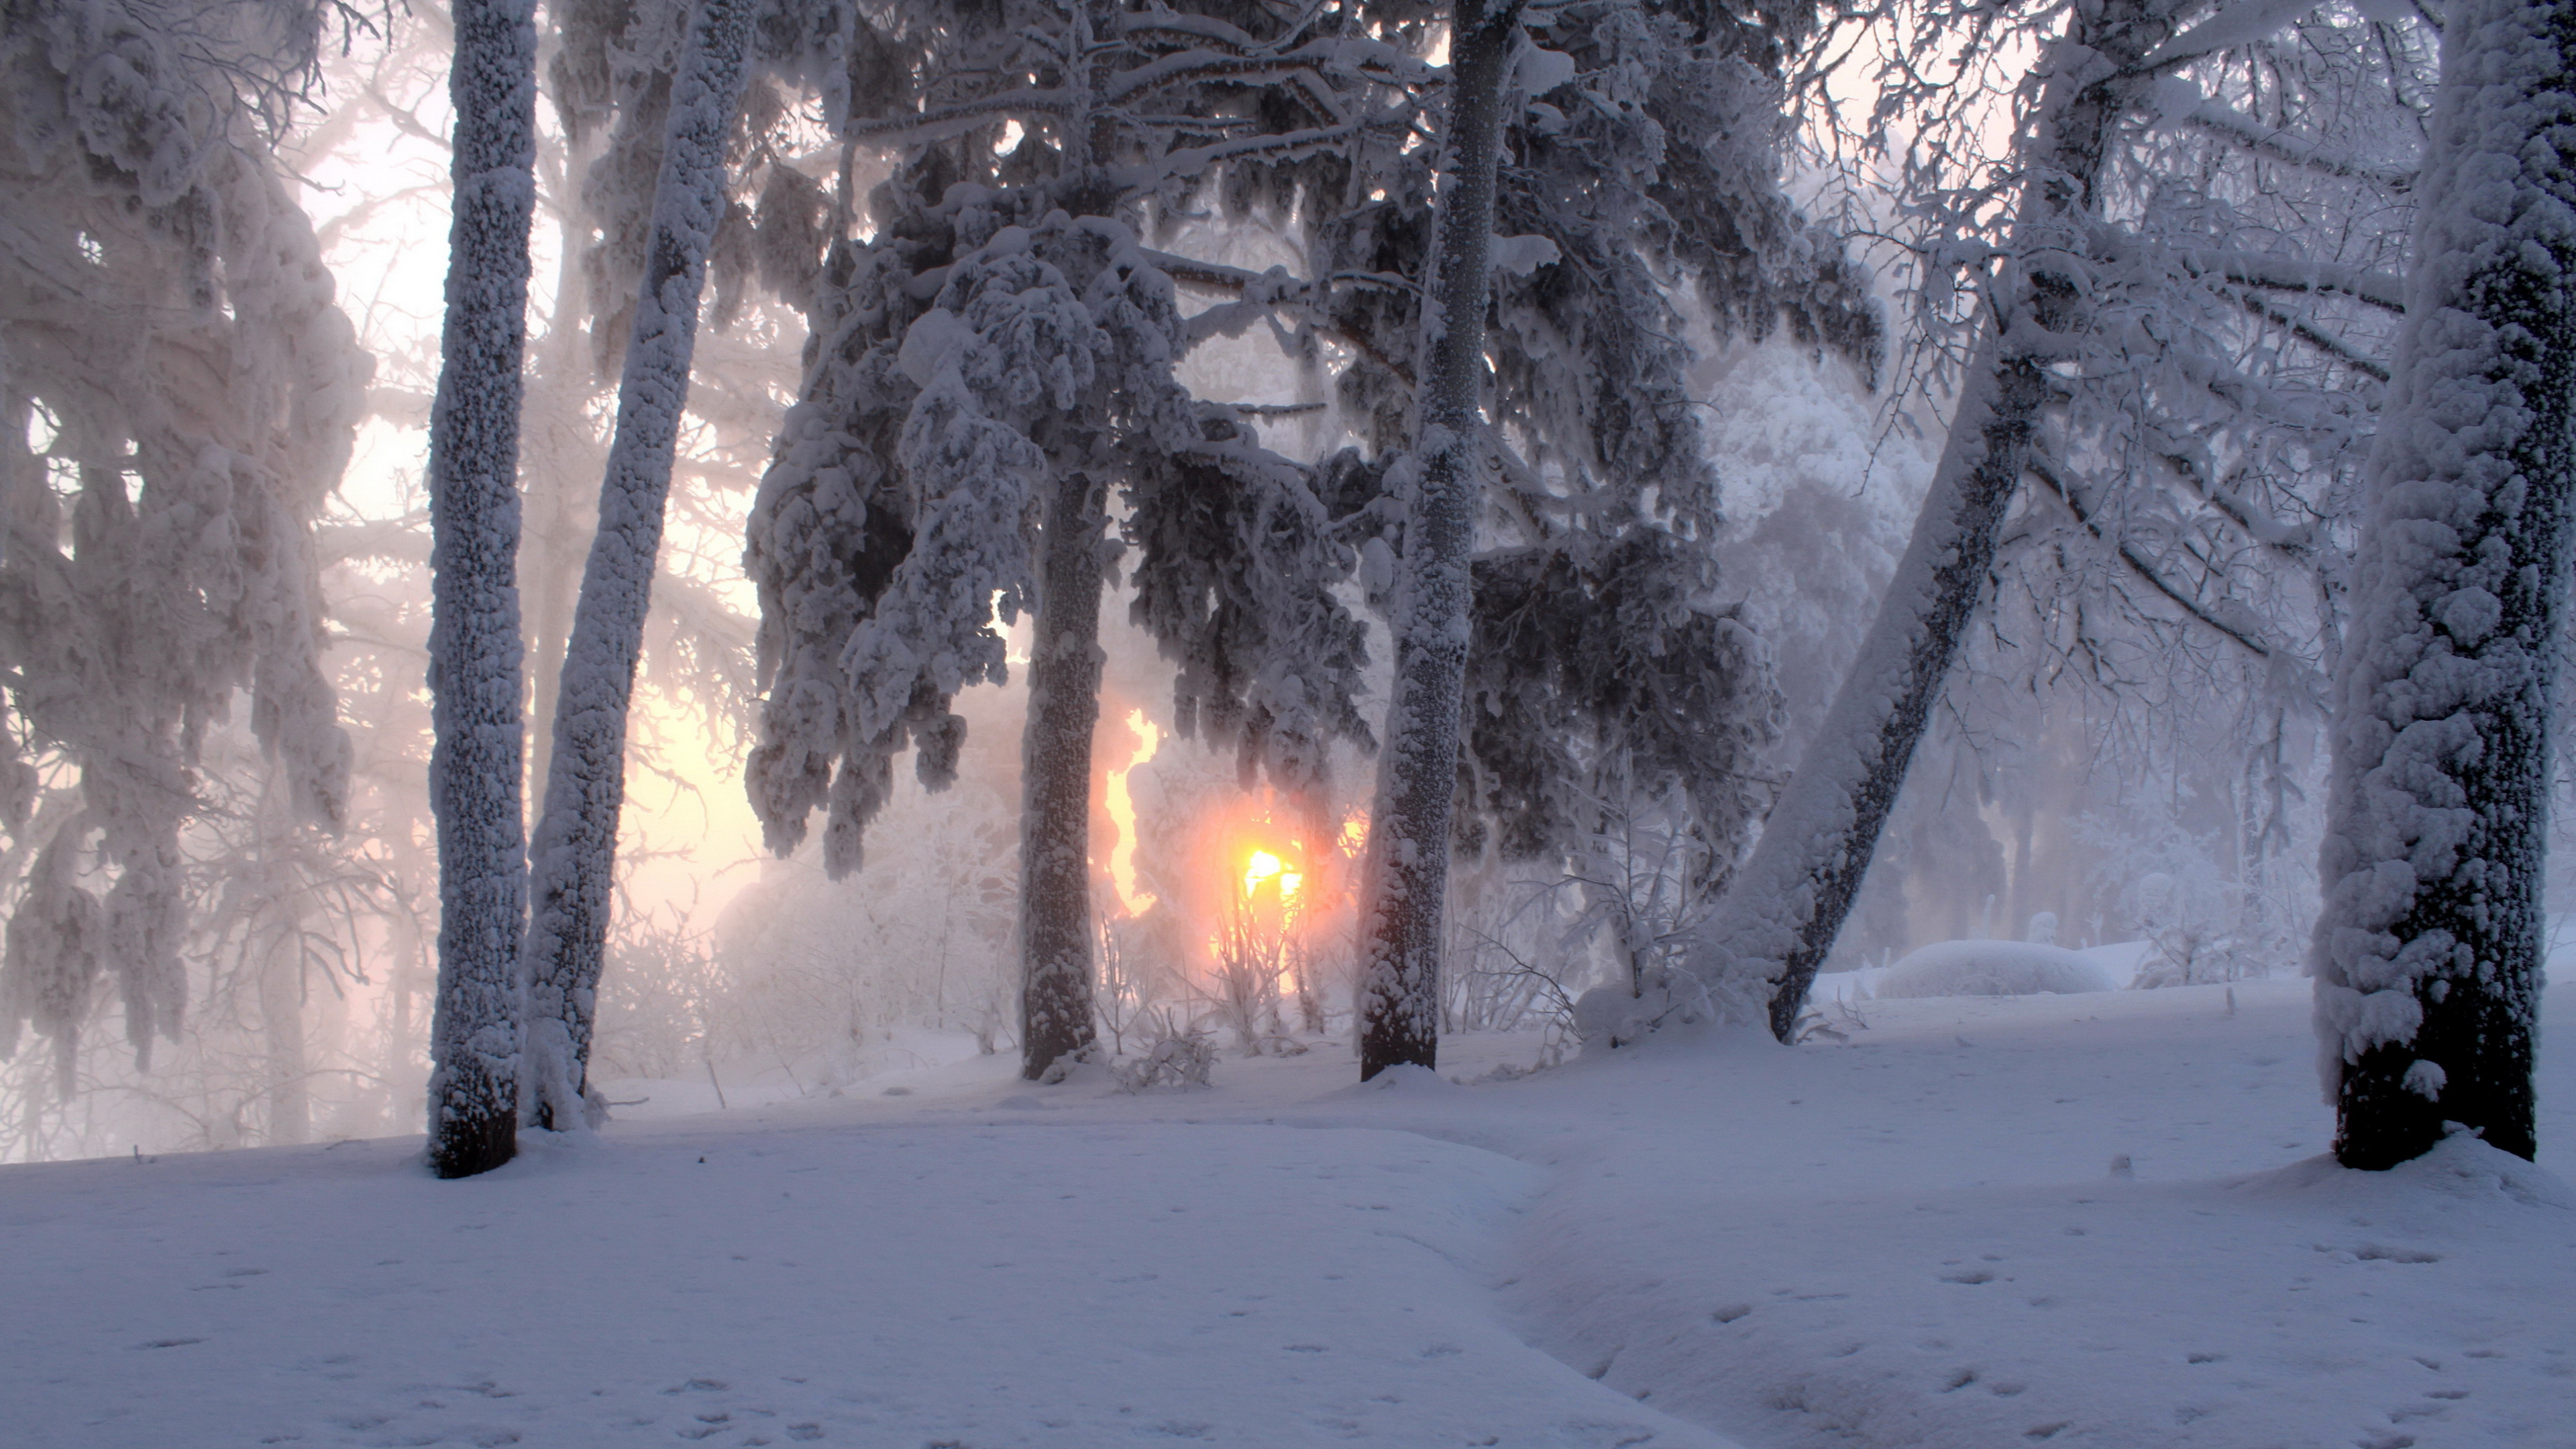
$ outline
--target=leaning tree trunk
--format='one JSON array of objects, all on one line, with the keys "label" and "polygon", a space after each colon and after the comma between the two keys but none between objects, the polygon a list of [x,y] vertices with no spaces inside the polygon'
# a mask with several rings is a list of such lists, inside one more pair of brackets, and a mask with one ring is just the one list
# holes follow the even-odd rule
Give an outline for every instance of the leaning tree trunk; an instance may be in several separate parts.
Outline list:
[{"label": "leaning tree trunk", "polygon": [[457,0],[450,90],[457,121],[452,155],[453,211],[441,372],[431,418],[433,616],[429,680],[434,699],[431,797],[438,824],[441,918],[429,1109],[430,1159],[440,1177],[462,1177],[498,1167],[514,1155],[519,1047],[517,970],[526,896],[521,774],[523,766],[522,661],[515,565],[519,528],[517,459],[533,183],[536,42],[532,0]]},{"label": "leaning tree trunk", "polygon": [[1019,930],[1022,961],[1021,1017],[1024,1076],[1038,1081],[1058,1059],[1084,1049],[1094,1040],[1089,834],[1091,763],[1102,671],[1098,619],[1103,589],[1104,489],[1100,482],[1079,470],[1050,481],[1043,522],[1042,569],[1029,668],[1030,696],[1025,729]]},{"label": "leaning tree trunk", "polygon": [[2576,474],[2576,295],[2576,5],[2515,0],[2463,0],[2446,13],[2442,71],[2391,389],[2367,475],[2367,507],[2353,575],[2354,616],[2341,663],[2323,872],[2327,893],[2312,952],[2322,1075],[2339,1113],[2335,1155],[2348,1167],[2383,1169],[2427,1152],[2456,1122],[2516,1156],[2534,1156],[2533,1032],[2546,932],[2542,912],[2552,716]]},{"label": "leaning tree trunk", "polygon": [[674,90],[654,205],[652,238],[621,382],[619,411],[594,535],[559,683],[544,807],[531,855],[534,914],[526,945],[527,1051],[521,1108],[533,1126],[566,1129],[586,1121],[587,1069],[603,962],[622,800],[627,723],[689,379],[706,259],[725,206],[725,144],[743,85],[746,44],[756,0],[707,0],[695,10]]},{"label": "leaning tree trunk", "polygon": [[1784,1042],[1794,1037],[1810,985],[1849,911],[1982,592],[2005,519],[2054,389],[2048,366],[2084,325],[2083,280],[2054,258],[2080,255],[2095,188],[2115,126],[2153,79],[2139,61],[2170,35],[2173,6],[2160,0],[2109,0],[2054,47],[2048,62],[2054,69],[2030,143],[2033,177],[2011,246],[2016,262],[1987,291],[1980,346],[1967,369],[1952,428],[1911,539],[1854,664],[1747,861],[1689,955],[1690,991],[1765,993],[1772,1030]]},{"label": "leaning tree trunk", "polygon": [[1367,856],[1362,913],[1358,1007],[1362,1080],[1393,1065],[1435,1066],[1440,1011],[1439,963],[1469,630],[1470,566],[1477,492],[1475,442],[1484,425],[1479,407],[1505,86],[1519,29],[1520,0],[1453,0],[1448,134],[1436,275],[1423,312],[1428,368],[1419,409],[1418,470],[1410,501],[1394,626],[1395,672]]}]

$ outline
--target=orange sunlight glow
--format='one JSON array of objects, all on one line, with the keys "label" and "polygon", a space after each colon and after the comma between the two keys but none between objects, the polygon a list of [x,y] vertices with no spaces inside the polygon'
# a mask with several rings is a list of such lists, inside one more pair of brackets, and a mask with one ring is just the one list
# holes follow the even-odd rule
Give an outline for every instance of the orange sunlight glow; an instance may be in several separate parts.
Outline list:
[{"label": "orange sunlight glow", "polygon": [[1123,908],[1129,916],[1141,916],[1156,904],[1156,896],[1138,889],[1134,860],[1139,841],[1136,810],[1128,780],[1129,771],[1155,757],[1162,734],[1140,708],[1131,710],[1125,723],[1140,737],[1137,751],[1126,763],[1108,772],[1104,792],[1104,805],[1119,834],[1110,854],[1108,871]]},{"label": "orange sunlight glow", "polygon": [[1276,879],[1283,909],[1294,911],[1297,895],[1302,882],[1302,874],[1289,869],[1281,857],[1267,850],[1255,849],[1249,853],[1243,879],[1244,895],[1251,898],[1263,882]]}]

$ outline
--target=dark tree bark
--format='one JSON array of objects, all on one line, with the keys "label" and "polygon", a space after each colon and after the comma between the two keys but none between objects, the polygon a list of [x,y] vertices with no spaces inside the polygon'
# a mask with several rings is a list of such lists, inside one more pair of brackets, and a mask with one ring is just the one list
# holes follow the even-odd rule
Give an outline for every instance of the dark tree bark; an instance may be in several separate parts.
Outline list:
[{"label": "dark tree bark", "polygon": [[515,566],[519,529],[517,462],[533,184],[536,43],[531,0],[458,0],[450,88],[457,120],[452,155],[454,195],[441,373],[432,412],[430,471],[434,570],[430,684],[435,700],[431,792],[439,839],[441,918],[429,1109],[430,1161],[440,1177],[465,1177],[500,1166],[514,1155],[520,1046],[518,972],[527,883],[522,805],[522,648]]},{"label": "dark tree bark", "polygon": [[2446,13],[2442,73],[2391,390],[2367,475],[2368,505],[2354,571],[2354,617],[2341,662],[2323,873],[2327,894],[2312,953],[2323,1076],[2339,1111],[2335,1155],[2349,1168],[2384,1169],[2428,1152],[2457,1123],[2519,1157],[2535,1155],[2533,1036],[2547,932],[2542,911],[2553,710],[2568,577],[2570,498],[2576,491],[2576,222],[2576,6],[2515,0],[2464,0]]},{"label": "dark tree bark", "polygon": [[1358,1010],[1363,1081],[1394,1065],[1436,1066],[1440,954],[1469,629],[1480,410],[1504,96],[1522,9],[1518,0],[1453,0],[1450,99],[1436,276],[1424,317],[1429,365],[1420,403],[1416,461],[1394,621],[1395,677],[1365,869]]},{"label": "dark tree bark", "polygon": [[1104,490],[1101,482],[1076,469],[1051,480],[1045,505],[1039,598],[1034,620],[1024,758],[1019,927],[1022,958],[1023,1076],[1038,1081],[1058,1059],[1087,1048],[1095,1039],[1089,841],[1091,762],[1103,661],[1097,625],[1104,583]]}]

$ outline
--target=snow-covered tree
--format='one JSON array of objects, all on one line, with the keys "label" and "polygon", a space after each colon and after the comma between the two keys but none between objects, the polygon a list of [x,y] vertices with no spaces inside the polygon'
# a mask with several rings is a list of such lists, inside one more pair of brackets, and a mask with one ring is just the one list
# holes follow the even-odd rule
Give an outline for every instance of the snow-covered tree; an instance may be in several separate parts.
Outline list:
[{"label": "snow-covered tree", "polygon": [[2546,934],[2541,904],[2553,725],[2576,483],[2576,185],[2576,9],[2521,0],[2464,0],[2445,11],[2441,79],[2423,171],[2423,196],[2386,416],[2369,461],[2367,514],[2353,572],[2353,622],[2338,674],[2332,785],[2323,868],[2327,893],[2313,954],[2323,1078],[2339,1114],[2335,1153],[2346,1166],[2383,1169],[2431,1150],[2455,1122],[2516,1156],[2535,1154],[2533,1038]]},{"label": "snow-covered tree", "polygon": [[542,815],[530,851],[532,921],[526,944],[522,1113],[533,1126],[567,1127],[588,1117],[585,1086],[623,803],[627,729],[690,372],[707,259],[726,206],[726,147],[743,84],[754,0],[704,0],[696,7],[671,91],[650,251],[632,319],[616,429],[602,488],[599,519],[563,666]]},{"label": "snow-covered tree", "polygon": [[746,563],[763,594],[762,671],[769,693],[748,782],[775,847],[793,847],[815,808],[826,809],[825,862],[836,873],[858,867],[862,831],[888,798],[894,756],[917,747],[917,773],[934,787],[951,778],[964,728],[950,701],[965,686],[1005,675],[1002,622],[1034,610],[1019,897],[1024,1067],[1032,1077],[1091,1041],[1090,752],[1099,683],[1098,614],[1110,556],[1108,498],[1117,491],[1140,547],[1138,620],[1181,657],[1182,723],[1239,730],[1248,760],[1290,783],[1318,768],[1333,737],[1366,737],[1356,706],[1361,634],[1328,587],[1353,565],[1305,469],[1260,447],[1242,413],[1194,403],[1172,371],[1194,342],[1214,333],[1181,317],[1174,276],[1222,273],[1148,248],[1136,231],[1155,203],[1209,170],[1373,137],[1392,151],[1409,113],[1368,99],[1421,69],[1343,10],[1290,21],[1255,7],[1132,12],[1101,5],[922,14],[853,42],[884,83],[852,94],[851,140],[913,147],[873,198],[873,237],[835,245],[814,299],[809,375],[755,509]]},{"label": "snow-covered tree", "polygon": [[1471,609],[1484,356],[1507,80],[1520,33],[1520,0],[1456,0],[1450,11],[1451,60],[1443,145],[1438,252],[1422,308],[1424,371],[1408,485],[1402,489],[1405,535],[1391,607],[1395,674],[1364,879],[1359,1013],[1362,1080],[1395,1065],[1434,1066],[1438,1041],[1439,963]]},{"label": "snow-covered tree", "polygon": [[[2109,619],[2149,633],[2187,629],[2252,658],[2252,675],[2294,700],[2332,646],[2331,494],[2265,486],[2293,473],[2330,481],[2368,435],[2373,333],[2350,309],[2388,310],[2394,284],[2368,264],[2391,251],[2390,198],[2411,184],[2411,169],[2367,148],[2404,137],[2366,115],[2374,94],[2403,96],[2403,44],[2370,34],[2378,59],[2328,25],[2264,50],[2306,7],[2151,3],[2037,11],[2042,27],[2062,25],[2018,96],[2015,150],[1988,180],[1938,190],[1952,223],[1921,245],[1917,312],[1939,333],[1964,258],[1976,287],[1948,441],[1906,557],[1852,672],[1677,991],[1645,1013],[1747,1010],[1764,996],[1775,1032],[1792,1035],[1810,982],[1853,900],[1916,747],[1985,592],[2027,475],[2058,512],[2039,558],[2098,557],[2087,592],[2050,602],[2042,636],[2097,664]],[[2005,12],[1960,11],[1953,46],[1902,47],[1885,115],[1903,113],[1907,93],[1975,95],[1956,73],[1996,64]],[[1945,149],[1978,129],[1926,127],[1908,159],[1922,176],[1955,175],[1963,160]],[[2287,589],[2235,561],[2250,555],[2286,564]],[[1999,198],[2014,198],[2009,235],[1986,237]],[[2258,62],[2229,73],[2229,56],[2251,49]],[[2333,256],[2338,232],[2362,257]],[[2345,194],[2322,197],[2306,183],[2322,180]]]},{"label": "snow-covered tree", "polygon": [[[29,1022],[51,1039],[67,1093],[78,1034],[99,977],[114,979],[138,1058],[177,1034],[186,1003],[183,824],[203,807],[196,774],[203,741],[247,691],[255,736],[277,761],[281,796],[294,818],[332,827],[344,808],[349,754],[317,656],[322,633],[309,528],[348,458],[367,368],[272,148],[313,82],[321,12],[298,4],[243,4],[178,14],[157,5],[17,3],[0,10],[0,508],[0,654],[16,724],[0,774],[0,823],[36,851],[0,969],[0,1050]],[[43,758],[78,772],[77,808],[35,811]]]},{"label": "snow-covered tree", "polygon": [[[1449,834],[1475,846],[1492,830],[1507,856],[1574,856],[1603,826],[1596,803],[1687,799],[1711,871],[1728,868],[1766,798],[1753,758],[1777,728],[1766,652],[1719,604],[1713,550],[1722,510],[1686,377],[1693,320],[1719,337],[1762,337],[1785,315],[1803,342],[1831,346],[1875,370],[1877,310],[1834,237],[1810,228],[1782,192],[1786,74],[1812,16],[1796,7],[1762,22],[1653,5],[1606,3],[1550,8],[1510,47],[1509,100],[1501,105],[1495,229],[1507,231],[1491,300],[1494,401],[1472,406],[1471,574],[1461,692],[1467,729],[1450,740],[1465,799],[1437,809],[1457,827],[1428,849],[1409,810],[1378,811],[1372,826],[1397,832],[1386,859],[1421,862],[1388,900],[1421,953],[1390,969],[1418,1008],[1438,997],[1430,980]],[[1346,245],[1365,240],[1373,266],[1403,275],[1405,228],[1391,216],[1343,222],[1325,234]],[[1418,452],[1392,473],[1411,498],[1383,513],[1412,568],[1430,454]],[[1344,399],[1380,415],[1382,445],[1400,445],[1380,368],[1364,358],[1344,376]],[[1412,730],[1428,718],[1399,701],[1389,718]],[[1428,341],[1410,360],[1436,377],[1439,355]],[[1391,724],[1388,771],[1405,769]],[[1429,1037],[1419,1036],[1406,1060],[1428,1060]],[[1403,638],[1411,607],[1398,598],[1396,635]],[[1466,63],[1453,26],[1453,69]],[[1453,335],[1424,320],[1426,339]]]},{"label": "snow-covered tree", "polygon": [[430,418],[434,609],[430,647],[436,738],[431,769],[438,828],[441,898],[439,989],[432,1032],[430,1159],[441,1177],[467,1176],[500,1166],[515,1152],[521,1044],[519,963],[528,893],[522,802],[523,739],[522,656],[515,564],[519,530],[518,448],[534,190],[536,34],[529,0],[461,0],[454,7],[452,222],[441,372]]},{"label": "snow-covered tree", "polygon": [[[1969,623],[2052,389],[2048,363],[2082,325],[2085,284],[2058,259],[2083,256],[2088,214],[2116,126],[2153,84],[2146,58],[2176,34],[2173,5],[2155,0],[2115,0],[2077,16],[2037,69],[2045,86],[2024,125],[2033,151],[2008,262],[1985,294],[1979,349],[1965,369],[1946,448],[1910,543],[1859,657],[1766,825],[1761,842],[1707,932],[1682,995],[1719,994],[1716,1011],[1742,1010],[1726,993],[1764,992],[1774,1032],[1788,1039],[1811,981],[1866,871],[1870,854]],[[1647,1020],[1693,1003],[1656,1000],[1638,1008]]]}]

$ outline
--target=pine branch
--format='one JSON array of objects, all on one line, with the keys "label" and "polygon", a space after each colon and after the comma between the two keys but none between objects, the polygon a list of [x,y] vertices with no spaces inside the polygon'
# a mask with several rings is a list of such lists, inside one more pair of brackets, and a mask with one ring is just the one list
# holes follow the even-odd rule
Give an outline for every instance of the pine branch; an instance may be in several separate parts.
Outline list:
[{"label": "pine branch", "polygon": [[920,112],[853,123],[844,134],[849,140],[873,142],[885,146],[919,144],[945,139],[988,123],[1024,115],[1069,115],[1076,101],[1070,92],[1060,89],[1013,91]]}]

